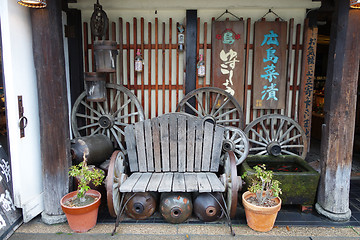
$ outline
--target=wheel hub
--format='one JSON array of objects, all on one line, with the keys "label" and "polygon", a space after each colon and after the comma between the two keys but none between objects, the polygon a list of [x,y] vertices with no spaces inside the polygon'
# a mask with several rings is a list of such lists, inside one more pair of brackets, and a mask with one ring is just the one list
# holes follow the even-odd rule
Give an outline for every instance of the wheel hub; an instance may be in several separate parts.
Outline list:
[{"label": "wheel hub", "polygon": [[268,154],[275,156],[279,156],[281,153],[281,147],[279,143],[277,142],[272,142],[267,146],[267,150]]},{"label": "wheel hub", "polygon": [[114,118],[110,115],[104,115],[99,118],[99,123],[100,127],[106,129],[112,127],[114,123]]},{"label": "wheel hub", "polygon": [[230,140],[224,140],[223,143],[223,150],[227,152],[229,151],[233,151],[235,150],[235,146],[233,142]]}]

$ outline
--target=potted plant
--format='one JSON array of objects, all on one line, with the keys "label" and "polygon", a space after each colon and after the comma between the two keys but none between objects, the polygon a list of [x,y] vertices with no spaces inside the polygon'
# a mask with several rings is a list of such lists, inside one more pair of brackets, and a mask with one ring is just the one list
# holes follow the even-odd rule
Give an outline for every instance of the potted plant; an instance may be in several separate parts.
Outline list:
[{"label": "potted plant", "polygon": [[242,201],[245,211],[248,226],[254,230],[262,232],[266,232],[271,230],[273,228],[277,214],[281,207],[281,200],[278,195],[281,194],[280,183],[278,180],[273,180],[273,172],[266,169],[265,164],[254,167],[255,173],[252,177],[252,182],[248,189],[242,196]]},{"label": "potted plant", "polygon": [[87,164],[87,161],[84,154],[83,161],[77,165],[71,166],[69,173],[69,175],[73,177],[77,177],[79,181],[77,191],[70,192],[61,199],[60,203],[63,210],[67,218],[70,228],[75,232],[85,232],[89,230],[95,226],[97,220],[98,210],[100,203],[101,195],[98,191],[90,189],[89,184],[91,183],[96,186],[100,185],[104,178],[104,173],[97,169],[89,167]]}]

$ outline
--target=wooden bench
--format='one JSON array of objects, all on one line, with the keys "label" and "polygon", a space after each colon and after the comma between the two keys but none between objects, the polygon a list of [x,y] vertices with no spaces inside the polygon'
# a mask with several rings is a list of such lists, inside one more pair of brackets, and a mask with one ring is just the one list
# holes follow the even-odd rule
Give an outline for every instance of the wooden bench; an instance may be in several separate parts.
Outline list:
[{"label": "wooden bench", "polygon": [[[224,159],[223,167],[220,167],[221,156],[224,155],[223,144],[227,129],[223,126],[209,122],[197,117],[183,113],[169,113],[158,117],[138,122],[125,128],[126,160],[122,157],[118,157],[110,162],[108,178],[113,179],[111,189],[117,189],[120,193],[139,192],[222,192],[230,191],[234,194],[226,194],[227,213],[236,212],[237,198],[237,193],[241,184],[237,175],[234,153],[230,150]],[[116,197],[112,196],[115,213],[119,218],[120,207],[123,201],[119,201],[119,193]],[[129,169],[127,173],[127,164]]]}]

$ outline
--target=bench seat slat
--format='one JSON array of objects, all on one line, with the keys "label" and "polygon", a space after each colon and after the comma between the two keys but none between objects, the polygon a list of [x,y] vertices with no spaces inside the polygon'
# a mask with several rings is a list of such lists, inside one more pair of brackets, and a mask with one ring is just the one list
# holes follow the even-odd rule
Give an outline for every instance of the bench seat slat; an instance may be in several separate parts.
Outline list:
[{"label": "bench seat slat", "polygon": [[171,192],[172,190],[173,174],[174,173],[169,172],[165,172],[167,173],[164,173],[163,177],[158,189],[159,192]]},{"label": "bench seat slat", "polygon": [[148,185],[147,187],[147,191],[151,191],[155,192],[158,191],[158,188],[163,177],[163,173],[153,173],[150,180]]},{"label": "bench seat slat", "polygon": [[198,186],[200,194],[202,192],[211,192],[212,190],[211,186],[208,180],[206,173],[198,173],[197,176]]},{"label": "bench seat slat", "polygon": [[225,192],[225,188],[224,186],[216,175],[217,174],[213,173],[209,172],[210,173],[206,173],[208,179],[211,186],[213,192]]},{"label": "bench seat slat", "polygon": [[147,187],[152,174],[150,173],[143,173],[140,177],[136,184],[134,186],[132,191],[135,192],[145,192]]},{"label": "bench seat slat", "polygon": [[186,172],[188,173],[184,173],[186,189],[186,192],[196,192],[198,191],[198,187],[196,173],[190,173]]},{"label": "bench seat slat", "polygon": [[142,174],[143,173],[135,172],[137,173],[133,173],[123,184],[121,184],[120,188],[120,192],[132,192],[132,190],[134,186],[137,182],[141,176]]},{"label": "bench seat slat", "polygon": [[173,185],[172,190],[174,192],[185,192],[185,183],[184,174],[182,173],[174,173]]}]

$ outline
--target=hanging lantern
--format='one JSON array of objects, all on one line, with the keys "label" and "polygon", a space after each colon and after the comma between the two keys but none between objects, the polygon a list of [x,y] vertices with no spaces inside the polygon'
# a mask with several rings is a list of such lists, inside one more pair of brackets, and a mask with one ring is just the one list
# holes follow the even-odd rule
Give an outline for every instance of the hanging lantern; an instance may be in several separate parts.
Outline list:
[{"label": "hanging lantern", "polygon": [[205,66],[205,62],[203,60],[203,55],[200,55],[200,57],[199,61],[197,65],[197,69],[198,77],[204,77],[206,72]]},{"label": "hanging lantern", "polygon": [[91,33],[94,35],[92,36],[100,37],[105,36],[109,24],[109,20],[106,13],[102,10],[102,5],[100,5],[98,0],[96,4],[94,4],[94,11],[91,17],[90,23]]},{"label": "hanging lantern", "polygon": [[87,96],[87,100],[89,101],[96,102],[104,102],[106,99],[106,86],[105,75],[104,73],[92,72],[86,72],[85,75],[85,88]]},{"label": "hanging lantern", "polygon": [[31,8],[44,8],[48,5],[47,4],[46,0],[18,0],[17,3],[23,6]]},{"label": "hanging lantern", "polygon": [[117,43],[114,41],[105,40],[101,40],[99,41],[95,41],[94,44],[94,54],[95,58],[96,72],[115,72],[116,70],[116,57],[118,53],[117,50]]},{"label": "hanging lantern", "polygon": [[137,51],[135,59],[135,72],[141,72],[143,71],[143,67],[144,63],[143,62],[143,57],[142,59],[140,49],[137,49]]},{"label": "hanging lantern", "polygon": [[184,25],[179,25],[178,28],[178,47],[179,51],[184,51],[185,45],[185,39],[184,30],[185,30],[183,26]]}]

